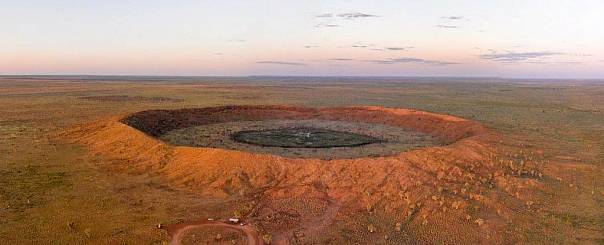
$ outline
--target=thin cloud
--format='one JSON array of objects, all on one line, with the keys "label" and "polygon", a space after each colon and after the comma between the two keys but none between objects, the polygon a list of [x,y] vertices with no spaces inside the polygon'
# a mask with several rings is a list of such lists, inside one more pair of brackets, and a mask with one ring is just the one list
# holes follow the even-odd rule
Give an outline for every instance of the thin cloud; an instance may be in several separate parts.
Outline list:
[{"label": "thin cloud", "polygon": [[333,17],[333,14],[331,13],[325,13],[323,14],[315,15],[315,17],[320,18],[328,18]]},{"label": "thin cloud", "polygon": [[405,57],[401,58],[390,59],[378,60],[367,60],[367,62],[371,62],[372,63],[388,65],[392,64],[411,63],[419,64],[434,65],[440,66],[461,64],[460,63],[454,62],[443,61],[433,60],[429,60],[418,58]]},{"label": "thin cloud", "polygon": [[340,26],[336,24],[326,23],[320,23],[318,24],[314,27],[321,28],[329,28],[338,27]]},{"label": "thin cloud", "polygon": [[530,61],[526,63],[533,64],[537,64],[554,65],[569,65],[584,64],[584,62],[576,61],[539,61]]},{"label": "thin cloud", "polygon": [[313,45],[306,45],[302,47],[306,48],[318,48],[321,46]]},{"label": "thin cloud", "polygon": [[444,19],[451,20],[459,20],[466,19],[462,16],[443,16],[440,18]]},{"label": "thin cloud", "polygon": [[357,48],[366,48],[369,46],[365,45],[353,45],[350,47]]},{"label": "thin cloud", "polygon": [[543,62],[544,59],[548,59],[553,57],[566,55],[565,53],[559,52],[544,51],[528,52],[502,52],[492,51],[492,53],[480,55],[481,59],[489,60],[499,62]]},{"label": "thin cloud", "polygon": [[354,61],[354,59],[346,58],[333,58],[328,60],[332,61]]},{"label": "thin cloud", "polygon": [[364,18],[379,17],[376,15],[363,13],[361,12],[349,12],[347,13],[343,13],[336,15],[339,17],[347,19],[353,19]]},{"label": "thin cloud", "polygon": [[436,27],[441,28],[450,29],[454,29],[459,27],[455,25],[444,25],[440,24],[442,25],[436,25]]},{"label": "thin cloud", "polygon": [[459,28],[459,26],[452,23],[460,23],[457,21],[466,20],[464,16],[443,16],[440,18],[445,20],[445,23],[437,25],[435,27],[447,29],[452,29]]},{"label": "thin cloud", "polygon": [[257,64],[263,64],[278,65],[295,66],[303,66],[307,64],[295,62],[275,61],[258,61]]},{"label": "thin cloud", "polygon": [[341,26],[339,25],[341,24],[336,24],[332,23],[334,22],[338,23],[338,20],[333,18],[333,17],[337,17],[342,19],[349,20],[365,18],[378,17],[377,15],[370,14],[359,12],[348,12],[346,13],[335,14],[331,13],[326,13],[315,15],[316,18],[323,19],[321,23],[315,25],[315,28],[332,28]]},{"label": "thin cloud", "polygon": [[384,48],[387,50],[394,51],[403,51],[408,50],[414,48],[411,46],[407,46],[409,47],[388,47]]}]

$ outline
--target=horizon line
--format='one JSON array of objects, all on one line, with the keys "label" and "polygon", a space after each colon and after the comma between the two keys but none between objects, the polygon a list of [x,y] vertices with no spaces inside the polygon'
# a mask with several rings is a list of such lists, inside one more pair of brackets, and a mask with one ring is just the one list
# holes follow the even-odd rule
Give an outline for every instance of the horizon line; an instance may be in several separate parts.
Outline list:
[{"label": "horizon line", "polygon": [[137,77],[150,78],[426,78],[449,79],[498,79],[521,80],[585,80],[604,80],[604,77],[585,78],[571,77],[558,78],[544,77],[523,77],[489,76],[440,76],[442,75],[424,76],[384,75],[143,75],[121,74],[112,74],[108,75],[102,74],[0,74],[0,78],[24,78],[47,77],[72,77],[70,78],[79,77],[83,78],[104,77],[108,78],[115,77],[129,77],[133,78]]}]

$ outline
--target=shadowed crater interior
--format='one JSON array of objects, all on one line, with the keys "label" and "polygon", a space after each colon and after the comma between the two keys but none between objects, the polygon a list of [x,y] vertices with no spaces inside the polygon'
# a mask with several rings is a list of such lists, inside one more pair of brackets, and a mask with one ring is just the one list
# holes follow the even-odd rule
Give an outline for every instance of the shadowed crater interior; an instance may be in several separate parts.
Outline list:
[{"label": "shadowed crater interior", "polygon": [[298,148],[320,148],[343,147],[349,147],[358,146],[381,142],[382,140],[374,137],[358,134],[318,128],[306,127],[299,127],[295,128],[285,128],[262,130],[251,130],[238,132],[232,135],[233,140],[244,143],[269,147]]},{"label": "shadowed crater interior", "polygon": [[420,148],[446,145],[482,133],[486,130],[479,124],[459,118],[406,109],[393,109],[378,107],[310,108],[283,106],[225,106],[171,110],[152,110],[135,113],[123,118],[121,122],[173,146],[211,148],[248,152],[252,153],[277,155],[290,158],[312,158],[325,160],[393,156]]}]

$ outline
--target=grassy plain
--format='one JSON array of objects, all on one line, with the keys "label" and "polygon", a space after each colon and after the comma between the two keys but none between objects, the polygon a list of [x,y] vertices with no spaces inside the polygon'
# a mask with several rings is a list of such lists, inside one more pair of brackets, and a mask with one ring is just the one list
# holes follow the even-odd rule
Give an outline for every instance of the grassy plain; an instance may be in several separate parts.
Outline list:
[{"label": "grassy plain", "polygon": [[[133,243],[159,244],[169,239],[165,231],[157,228],[157,224],[194,220],[203,217],[227,217],[233,215],[233,208],[242,205],[241,200],[209,198],[197,195],[194,190],[177,188],[163,182],[158,176],[140,171],[115,171],[116,160],[88,153],[84,146],[66,143],[55,137],[59,132],[74,125],[113,115],[126,114],[144,110],[233,105],[285,104],[314,107],[368,105],[409,108],[454,115],[478,121],[503,135],[515,146],[542,153],[548,164],[542,168],[547,177],[540,180],[547,188],[538,196],[539,212],[516,228],[517,242],[540,243],[604,243],[604,83],[600,81],[564,81],[482,79],[374,78],[175,78],[31,77],[2,77],[0,83],[0,240],[9,244],[38,244],[50,241],[57,244],[86,243],[113,244]],[[341,229],[336,225],[325,231],[326,236],[337,234],[351,242],[366,243],[371,242],[388,243],[388,239]],[[388,230],[387,225],[381,225],[379,212],[350,221],[351,226],[372,223],[377,230]],[[418,232],[400,235],[395,241],[413,241],[426,235]],[[315,242],[322,243],[331,241],[326,238]],[[101,99],[89,99],[96,96],[106,96]]]}]

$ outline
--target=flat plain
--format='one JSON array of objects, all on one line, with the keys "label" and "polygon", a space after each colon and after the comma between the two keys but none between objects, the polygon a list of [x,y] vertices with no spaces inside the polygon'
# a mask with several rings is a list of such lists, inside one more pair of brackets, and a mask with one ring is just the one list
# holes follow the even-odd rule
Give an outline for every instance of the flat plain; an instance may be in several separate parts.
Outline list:
[{"label": "flat plain", "polygon": [[[50,241],[59,244],[159,244],[171,241],[168,232],[162,225],[196,222],[210,218],[244,217],[266,242],[302,244],[498,243],[572,243],[603,244],[604,237],[604,81],[542,80],[509,80],[481,78],[339,78],[253,77],[249,78],[169,77],[51,77],[0,77],[0,240],[10,244],[38,244]],[[460,117],[478,122],[499,135],[496,161],[514,171],[506,177],[515,181],[511,190],[501,182],[484,181],[491,191],[462,196],[452,189],[446,195],[414,196],[424,204],[411,203],[417,215],[410,215],[409,207],[398,210],[389,206],[390,197],[407,193],[382,193],[378,190],[362,190],[368,195],[361,208],[346,202],[333,204],[318,197],[300,195],[293,199],[277,198],[278,194],[262,196],[271,186],[246,191],[255,195],[244,195],[236,190],[208,194],[206,190],[218,187],[170,179],[157,171],[130,166],[124,160],[89,150],[87,145],[66,139],[63,135],[72,128],[109,117],[157,109],[203,108],[230,105],[280,105],[312,107],[379,106],[390,108],[406,108]],[[234,230],[222,230],[218,227],[208,227],[186,237],[181,241],[243,243],[246,238]],[[312,189],[327,189],[324,183],[312,182]],[[532,164],[528,172],[521,167]],[[479,166],[461,164],[469,169]]]}]

